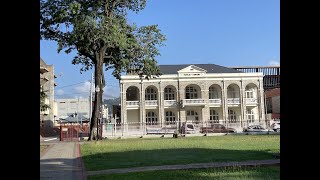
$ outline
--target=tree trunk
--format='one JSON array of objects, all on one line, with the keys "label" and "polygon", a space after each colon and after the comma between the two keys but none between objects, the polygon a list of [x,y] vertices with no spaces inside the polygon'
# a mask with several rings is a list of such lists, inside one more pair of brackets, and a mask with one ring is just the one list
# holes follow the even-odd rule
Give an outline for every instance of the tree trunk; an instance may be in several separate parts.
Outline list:
[{"label": "tree trunk", "polygon": [[90,131],[88,141],[93,140],[97,140],[101,139],[100,133],[98,129],[99,125],[98,123],[100,112],[100,108],[102,104],[102,97],[104,85],[102,85],[102,80],[104,80],[104,77],[102,77],[104,53],[105,52],[105,48],[102,48],[100,52],[101,53],[96,53],[95,75],[95,85],[94,90],[97,86],[101,89],[100,90],[99,92],[95,92],[94,104],[91,118],[90,123]]}]

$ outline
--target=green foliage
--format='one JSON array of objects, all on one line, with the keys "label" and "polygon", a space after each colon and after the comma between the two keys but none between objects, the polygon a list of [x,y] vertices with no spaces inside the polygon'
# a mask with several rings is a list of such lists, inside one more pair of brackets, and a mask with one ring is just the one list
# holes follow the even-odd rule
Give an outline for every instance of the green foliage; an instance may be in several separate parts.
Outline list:
[{"label": "green foliage", "polygon": [[137,27],[133,24],[127,23],[127,11],[132,11],[136,13],[145,8],[146,4],[146,0],[78,0],[41,0],[40,9],[40,34],[42,39],[53,40],[58,43],[58,53],[63,49],[66,54],[76,50],[77,54],[72,61],[73,64],[82,64],[81,72],[92,69],[99,59],[102,59],[106,70],[113,69],[113,74],[116,78],[120,78],[121,73],[130,71],[136,72],[149,78],[153,75],[159,75],[159,71],[155,57],[160,55],[157,47],[163,45],[162,43],[165,39],[156,25]]},{"label": "green foliage", "polygon": [[47,98],[46,90],[45,92],[43,89],[42,87],[40,90],[40,111],[47,111],[45,110],[50,109],[50,106],[45,103],[45,99]]}]

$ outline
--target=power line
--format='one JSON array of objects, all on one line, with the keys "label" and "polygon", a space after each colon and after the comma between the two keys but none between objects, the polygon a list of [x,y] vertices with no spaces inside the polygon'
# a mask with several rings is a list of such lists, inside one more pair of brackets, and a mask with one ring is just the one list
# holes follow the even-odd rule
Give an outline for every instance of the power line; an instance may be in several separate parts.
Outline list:
[{"label": "power line", "polygon": [[77,85],[83,83],[87,82],[89,81],[86,81],[78,83],[65,86],[56,88],[57,89],[65,88],[66,87]]}]

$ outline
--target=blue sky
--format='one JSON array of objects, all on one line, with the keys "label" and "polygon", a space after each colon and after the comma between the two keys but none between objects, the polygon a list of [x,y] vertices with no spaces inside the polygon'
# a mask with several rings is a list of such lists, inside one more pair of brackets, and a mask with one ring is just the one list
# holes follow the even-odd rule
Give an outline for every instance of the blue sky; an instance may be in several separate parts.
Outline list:
[{"label": "blue sky", "polygon": [[[146,8],[137,14],[130,13],[128,18],[130,23],[135,23],[139,26],[157,24],[167,39],[165,43],[166,46],[160,47],[161,56],[157,58],[158,64],[201,64],[210,63],[225,66],[238,66],[275,65],[280,63],[280,0],[200,0],[196,1],[192,0],[148,0]],[[92,71],[85,72],[80,74],[81,65],[71,65],[72,57],[77,53],[72,53],[67,55],[63,52],[57,54],[57,46],[55,42],[49,41],[40,41],[40,55],[47,64],[53,64],[55,69],[55,73],[58,77],[55,80],[58,85],[55,90],[55,98],[82,97],[87,98],[89,94],[90,83],[89,82]],[[106,85],[104,93],[104,98],[110,98],[119,96],[119,84],[109,71],[105,73]]]}]

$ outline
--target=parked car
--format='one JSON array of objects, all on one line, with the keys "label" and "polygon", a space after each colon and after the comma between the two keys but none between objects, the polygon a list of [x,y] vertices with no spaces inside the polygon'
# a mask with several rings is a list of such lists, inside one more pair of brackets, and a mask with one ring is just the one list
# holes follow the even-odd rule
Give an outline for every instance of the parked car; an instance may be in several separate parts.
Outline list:
[{"label": "parked car", "polygon": [[236,129],[232,128],[226,128],[224,125],[220,124],[211,124],[211,126],[207,127],[201,127],[200,130],[201,133],[228,133],[226,132],[231,133],[236,133],[237,131]]},{"label": "parked car", "polygon": [[269,130],[264,128],[260,125],[252,125],[250,126],[249,126],[243,129],[244,132],[266,132]]},{"label": "parked car", "polygon": [[188,134],[194,134],[196,132],[195,129],[194,125],[192,124],[186,124],[185,129],[185,133]]},{"label": "parked car", "polygon": [[271,127],[275,132],[280,132],[280,122],[276,122],[272,124]]}]

